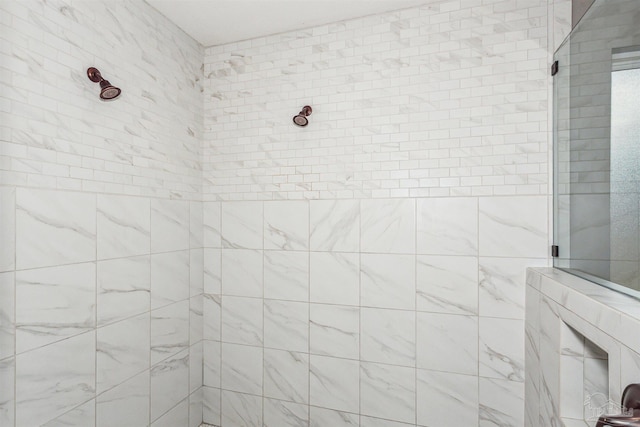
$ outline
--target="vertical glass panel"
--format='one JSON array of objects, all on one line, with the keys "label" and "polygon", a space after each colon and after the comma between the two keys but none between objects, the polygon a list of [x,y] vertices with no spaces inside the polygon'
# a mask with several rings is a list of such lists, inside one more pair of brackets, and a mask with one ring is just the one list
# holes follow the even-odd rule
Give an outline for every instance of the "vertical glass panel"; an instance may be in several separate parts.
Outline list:
[{"label": "vertical glass panel", "polygon": [[640,0],[596,0],[592,6],[554,56],[559,63],[559,72],[554,78],[554,241],[559,247],[559,257],[554,260],[555,266],[613,288],[640,296],[640,195],[640,59]]}]

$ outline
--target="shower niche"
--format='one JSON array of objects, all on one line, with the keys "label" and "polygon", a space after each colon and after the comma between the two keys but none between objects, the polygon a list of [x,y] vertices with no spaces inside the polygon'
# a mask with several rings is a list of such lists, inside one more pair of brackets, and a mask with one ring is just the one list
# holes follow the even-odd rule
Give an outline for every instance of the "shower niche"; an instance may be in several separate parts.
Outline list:
[{"label": "shower niche", "polygon": [[554,266],[597,283],[640,298],[640,114],[640,25],[640,3],[636,0],[596,0],[556,53],[554,58],[557,63],[554,85],[554,244],[557,248]]},{"label": "shower niche", "polygon": [[609,364],[608,353],[572,327],[562,321],[560,335],[561,342],[560,361],[560,414],[566,425],[594,425],[600,415],[622,412],[610,398],[609,393]]}]

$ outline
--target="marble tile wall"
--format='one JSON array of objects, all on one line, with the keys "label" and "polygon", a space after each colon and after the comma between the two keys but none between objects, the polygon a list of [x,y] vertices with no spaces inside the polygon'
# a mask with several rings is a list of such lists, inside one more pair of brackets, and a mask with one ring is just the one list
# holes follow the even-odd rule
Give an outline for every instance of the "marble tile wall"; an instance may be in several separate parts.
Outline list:
[{"label": "marble tile wall", "polygon": [[526,318],[525,421],[525,427],[537,427],[561,425],[572,426],[594,425],[602,410],[617,413],[622,391],[627,384],[640,382],[640,340],[637,333],[640,321],[640,313],[637,300],[556,269],[542,268],[533,268],[528,271],[526,295]]},{"label": "marble tile wall", "polygon": [[[401,426],[442,424],[453,410],[469,425],[523,425],[524,265],[547,265],[549,58],[564,28],[567,0],[527,0],[512,6],[504,2],[434,2],[428,6],[203,50],[143,2],[8,1],[0,2],[2,38],[10,42],[2,50],[0,129],[0,302],[0,425],[172,426],[205,421],[222,425]],[[84,70],[95,65],[124,92],[119,100],[103,104]],[[315,107],[308,129],[293,128],[290,119],[307,102]]]},{"label": "marble tile wall", "polygon": [[[202,144],[205,247],[204,346],[205,422],[226,427],[250,425],[297,426],[447,426],[452,412],[467,426],[524,425],[524,345],[525,269],[531,265],[547,266],[549,238],[550,81],[548,72],[551,56],[570,29],[571,1],[531,1],[519,2],[433,2],[421,7],[206,49],[204,90],[205,126]],[[306,103],[315,109],[306,128],[294,128],[290,119]]]},{"label": "marble tile wall", "polygon": [[[0,426],[199,426],[202,420],[202,341],[203,241],[199,142],[202,132],[202,110],[199,86],[203,49],[148,5],[138,1],[98,2],[11,0],[0,2],[1,71],[0,151]],[[85,76],[88,66],[97,66],[112,83],[124,90],[120,98],[110,103],[98,100],[99,87]]]},{"label": "marble tile wall", "polygon": [[525,268],[532,265],[547,266],[546,196],[509,196],[501,197],[279,201],[204,202],[205,249],[204,340],[204,422],[225,427],[253,425],[307,426],[445,425],[452,412],[468,426],[485,425],[523,426],[524,420],[524,352]]},{"label": "marble tile wall", "polygon": [[[471,0],[467,1],[434,1],[420,7],[205,49],[203,168],[205,200],[341,199],[548,194],[550,53],[564,34],[561,30],[570,25],[570,2],[539,0],[512,2]],[[294,127],[291,120],[306,103],[314,108],[307,128]]]}]

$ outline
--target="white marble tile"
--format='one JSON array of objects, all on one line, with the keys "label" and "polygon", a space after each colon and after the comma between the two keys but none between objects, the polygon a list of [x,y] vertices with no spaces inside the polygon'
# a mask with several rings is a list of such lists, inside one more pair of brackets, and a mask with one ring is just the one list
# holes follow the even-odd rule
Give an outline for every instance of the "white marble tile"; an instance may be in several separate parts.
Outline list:
[{"label": "white marble tile", "polygon": [[[16,269],[34,268],[96,260],[96,195],[55,191],[25,189],[19,188],[16,192]],[[59,244],[65,242],[64,246]]]},{"label": "white marble tile", "polygon": [[319,406],[325,408],[355,413],[359,413],[359,367],[360,363],[356,361],[320,356],[310,355],[310,404],[314,406]]},{"label": "white marble tile", "polygon": [[38,426],[63,414],[79,405],[95,397],[95,335],[92,331],[65,340],[18,355],[16,361],[16,425],[23,426]]},{"label": "white marble tile", "polygon": [[415,253],[416,247],[416,222],[415,199],[383,199],[377,200],[361,200],[361,251],[379,253],[403,253],[408,254]]},{"label": "white marble tile", "polygon": [[203,385],[209,387],[220,388],[221,384],[221,342],[209,341],[205,340],[203,343],[203,366],[202,370],[203,374]]},{"label": "white marble tile", "polygon": [[188,348],[189,344],[189,301],[183,301],[162,308],[151,311],[151,364],[155,364]]},{"label": "white marble tile", "polygon": [[42,425],[42,427],[72,427],[77,426],[96,427],[96,401],[93,399],[85,403],[48,422]]},{"label": "white marble tile", "polygon": [[360,250],[360,202],[356,200],[310,200],[310,250],[317,251],[356,252]]},{"label": "white marble tile", "polygon": [[341,306],[320,304],[311,304],[310,309],[310,320],[309,324],[310,344],[310,352],[314,354],[354,359],[358,359],[360,354],[360,309],[356,307]]},{"label": "white marble tile", "polygon": [[191,298],[189,299],[190,308],[189,341],[190,345],[200,341],[203,339],[203,313],[203,300],[202,295]]},{"label": "white marble tile", "polygon": [[350,253],[320,253],[312,252],[310,255],[310,301],[322,303],[351,305],[358,306],[360,302],[359,255]]},{"label": "white marble tile", "polygon": [[468,316],[426,313],[417,313],[417,366],[421,368],[462,374],[477,375],[478,371],[478,319],[474,316]]},{"label": "white marble tile", "polygon": [[264,399],[264,418],[263,427],[308,427],[309,423],[309,406],[300,404],[271,399]]},{"label": "white marble tile", "polygon": [[221,315],[221,298],[219,295],[203,294],[203,339],[214,340],[221,340],[221,324],[222,320]]},{"label": "white marble tile", "polygon": [[524,425],[524,383],[517,382],[479,377],[479,427],[510,426],[520,426]]},{"label": "white marble tile", "polygon": [[480,198],[479,205],[479,255],[484,256],[547,258],[549,249],[547,217],[547,198],[543,196],[515,196],[513,197],[502,197]]},{"label": "white marble tile", "polygon": [[170,427],[183,426],[188,420],[189,414],[189,410],[188,399],[184,399],[152,423],[150,427]]},{"label": "white marble tile", "polygon": [[198,388],[197,390],[191,393],[188,400],[189,406],[189,420],[188,427],[199,427],[203,424],[203,419],[204,393],[202,388]]},{"label": "white marble tile", "polygon": [[149,425],[149,385],[150,375],[149,371],[145,371],[102,394],[96,398],[96,420],[97,427],[119,427],[127,425],[144,426]]},{"label": "white marble tile", "polygon": [[2,243],[0,250],[0,272],[15,270],[16,231],[15,188],[0,187],[0,240]]},{"label": "white marble tile", "polygon": [[190,243],[189,220],[189,202],[178,200],[151,199],[151,252],[154,253],[189,249]]},{"label": "white marble tile", "polygon": [[412,368],[387,365],[383,364],[362,362],[360,368],[360,410],[362,414],[402,422],[415,423],[416,417],[416,371]]},{"label": "white marble tile", "polygon": [[262,398],[258,396],[223,390],[221,401],[221,425],[225,427],[235,427],[258,426],[262,426],[263,422],[263,417]]},{"label": "white marble tile", "polygon": [[236,297],[230,297],[224,296],[222,299],[222,340],[226,342],[250,345],[263,345],[263,299]]},{"label": "white marble tile", "polygon": [[410,427],[416,424],[409,424],[401,422],[393,421],[386,419],[364,416],[360,416],[360,427]]},{"label": "white marble tile", "polygon": [[98,260],[150,254],[150,200],[146,198],[111,195],[97,195],[97,256]]},{"label": "white marble tile", "polygon": [[480,318],[479,331],[479,372],[481,376],[520,382],[524,381],[524,322],[520,320],[491,318]]},{"label": "white marble tile", "polygon": [[478,377],[470,375],[465,375],[417,369],[417,399],[419,403],[417,407],[417,424],[421,426],[440,425],[448,425],[455,418],[455,423],[461,426],[476,426],[478,422]]},{"label": "white marble tile", "polygon": [[96,278],[96,268],[94,262],[57,267],[20,271],[16,273],[16,351],[20,353],[32,349],[90,330],[95,327]]},{"label": "white marble tile", "polygon": [[620,363],[621,367],[621,384],[625,385],[637,382],[640,377],[640,354],[637,353],[624,346],[621,346],[621,359]]},{"label": "white marble tile", "polygon": [[453,314],[474,315],[478,313],[478,261],[476,257],[454,256],[437,256],[417,255],[416,303],[418,310],[438,313]]},{"label": "white marble tile", "polygon": [[4,391],[0,395],[0,425],[11,427],[14,426],[15,420],[15,358],[7,358],[0,361],[0,389]]},{"label": "white marble tile", "polygon": [[221,213],[222,247],[227,248],[263,249],[263,202],[226,202],[222,204]]},{"label": "white marble tile", "polygon": [[[204,290],[205,273],[204,271],[205,263],[204,265],[205,250],[201,248],[197,249],[191,249],[189,252],[189,277],[190,295],[191,297],[202,294]],[[220,276],[220,270],[218,267],[218,279]]]},{"label": "white marble tile", "polygon": [[[155,421],[189,395],[189,351],[185,350],[170,357],[155,365],[151,368],[150,411],[151,420]],[[189,419],[186,411],[182,423]]]},{"label": "white marble tile", "polygon": [[203,386],[204,376],[204,341],[199,342],[191,345],[189,349],[189,391],[191,395]]},{"label": "white marble tile", "polygon": [[337,427],[357,427],[360,425],[359,420],[359,416],[355,414],[311,406],[310,409],[310,420],[309,427],[324,427],[328,426]]},{"label": "white marble tile", "polygon": [[151,309],[154,309],[187,299],[190,293],[189,288],[190,284],[189,279],[189,251],[178,251],[151,255]]},{"label": "white marble tile", "polygon": [[222,253],[220,249],[213,249],[205,248],[203,252],[203,269],[204,291],[205,293],[214,294],[221,294],[222,290]]},{"label": "white marble tile", "polygon": [[204,221],[203,202],[195,201],[189,201],[190,221],[189,220],[190,239],[190,248],[202,248],[204,245]]},{"label": "white marble tile", "polygon": [[222,389],[258,395],[262,395],[262,369],[263,349],[260,347],[255,347],[226,343],[222,343],[222,360],[221,364],[222,380]]},{"label": "white marble tile", "polygon": [[363,360],[407,366],[415,366],[416,360],[416,313],[411,311],[368,308],[362,307],[361,312],[361,359]]},{"label": "white marble tile", "polygon": [[308,352],[309,346],[309,303],[274,300],[264,300],[264,343],[265,347],[276,348],[286,350]]},{"label": "white marble tile", "polygon": [[224,295],[229,295],[255,297],[263,297],[263,255],[262,251],[252,250],[233,250],[225,249],[222,253],[222,291]]},{"label": "white marble tile", "polygon": [[416,259],[414,255],[376,254],[362,254],[360,276],[361,289],[360,302],[362,306],[404,309],[415,309],[416,293]]},{"label": "white marble tile", "polygon": [[292,250],[307,250],[309,247],[309,203],[306,201],[273,201],[264,203],[264,249]]},{"label": "white marble tile", "polygon": [[221,390],[219,389],[207,387],[203,387],[203,422],[212,425],[217,426],[221,426]]},{"label": "white marble tile", "polygon": [[478,255],[478,198],[429,198],[417,200],[417,253],[422,254],[445,255]]},{"label": "white marble tile", "polygon": [[309,355],[305,353],[292,352],[279,350],[264,349],[264,396],[291,402],[305,403],[309,403]]},{"label": "white marble tile", "polygon": [[97,322],[99,326],[145,312],[150,309],[150,289],[151,285],[150,266],[150,256],[141,256],[103,261],[97,262]]},{"label": "white marble tile", "polygon": [[203,202],[203,243],[205,248],[222,248],[221,229],[221,206],[220,202]]},{"label": "white marble tile", "polygon": [[149,368],[150,346],[150,319],[147,313],[103,327],[97,329],[96,370],[96,390],[98,394],[110,389],[127,379]]},{"label": "white marble tile", "polygon": [[524,319],[525,307],[526,267],[546,266],[547,259],[505,258],[480,258],[479,263],[479,311],[481,316],[487,316],[505,318]]},{"label": "white marble tile", "polygon": [[15,353],[15,274],[12,272],[0,273],[0,360],[4,359],[11,356]]},{"label": "white marble tile", "polygon": [[265,298],[269,298],[298,301],[309,301],[309,252],[277,251],[265,251],[264,256],[264,294]]}]

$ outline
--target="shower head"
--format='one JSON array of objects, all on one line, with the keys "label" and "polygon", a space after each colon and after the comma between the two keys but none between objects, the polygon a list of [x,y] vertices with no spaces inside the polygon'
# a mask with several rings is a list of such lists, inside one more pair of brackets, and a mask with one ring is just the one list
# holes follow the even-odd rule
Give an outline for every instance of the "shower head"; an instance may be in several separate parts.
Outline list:
[{"label": "shower head", "polygon": [[101,90],[100,94],[100,98],[104,100],[111,100],[119,96],[122,90],[110,84],[110,82],[104,79],[96,68],[92,67],[87,70],[88,78],[92,81],[100,84]]},{"label": "shower head", "polygon": [[309,106],[304,106],[303,108],[298,115],[294,116],[293,119],[294,124],[301,127],[308,125],[308,121],[307,116],[309,116],[312,112],[312,108]]}]

